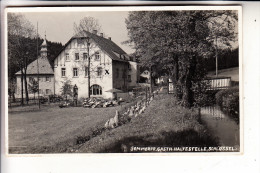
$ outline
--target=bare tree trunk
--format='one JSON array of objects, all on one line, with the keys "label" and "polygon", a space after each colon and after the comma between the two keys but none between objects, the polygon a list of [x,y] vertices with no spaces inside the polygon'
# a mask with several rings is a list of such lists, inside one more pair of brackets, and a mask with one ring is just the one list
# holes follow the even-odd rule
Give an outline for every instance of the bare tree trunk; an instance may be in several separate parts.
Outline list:
[{"label": "bare tree trunk", "polygon": [[215,37],[216,45],[215,44],[216,58],[216,77],[218,77],[218,47],[217,42],[218,38],[216,37]]},{"label": "bare tree trunk", "polygon": [[152,72],[152,64],[150,67],[150,93],[153,93],[153,85]]},{"label": "bare tree trunk", "polygon": [[27,106],[29,101],[28,88],[27,83],[27,79],[26,75],[27,77],[26,73],[26,69],[24,75],[25,80],[24,78],[25,82],[25,88],[26,100]]},{"label": "bare tree trunk", "polygon": [[183,83],[182,82],[183,88],[182,105],[189,108],[193,105],[194,99],[194,95],[192,90],[192,86],[193,76],[196,70],[196,57],[192,55],[192,59],[189,65],[189,67],[186,71],[184,76],[185,76]]},{"label": "bare tree trunk", "polygon": [[175,78],[176,82],[176,84],[179,79],[179,64],[178,63],[179,59],[180,58],[176,57],[175,64],[175,72],[174,70],[175,74]]},{"label": "bare tree trunk", "polygon": [[16,101],[15,97],[15,94],[14,93],[16,92],[12,92],[12,98],[14,103]]},{"label": "bare tree trunk", "polygon": [[15,91],[15,86],[14,88],[15,85],[13,80],[11,80],[11,86],[12,84],[11,91],[11,96],[14,103],[15,101],[15,93],[14,95]]},{"label": "bare tree trunk", "polygon": [[21,105],[23,106],[24,105],[24,101],[22,100],[24,99],[23,96],[23,73],[21,69]]}]

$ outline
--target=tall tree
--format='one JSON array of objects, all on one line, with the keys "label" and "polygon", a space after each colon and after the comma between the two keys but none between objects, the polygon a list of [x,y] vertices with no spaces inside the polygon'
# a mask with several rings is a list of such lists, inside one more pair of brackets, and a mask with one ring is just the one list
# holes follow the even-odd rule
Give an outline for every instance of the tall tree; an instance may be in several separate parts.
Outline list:
[{"label": "tall tree", "polygon": [[212,11],[208,16],[207,21],[208,27],[210,30],[207,40],[211,42],[214,46],[215,51],[216,67],[216,77],[218,74],[218,68],[219,50],[223,51],[228,49],[237,48],[238,43],[238,27],[237,20],[238,20],[237,16],[238,16],[236,11]]},{"label": "tall tree", "polygon": [[29,79],[29,85],[28,85],[30,92],[32,92],[34,95],[34,101],[35,99],[35,93],[39,92],[38,91],[38,81],[33,78],[32,77],[30,81]]},{"label": "tall tree", "polygon": [[72,89],[73,91],[73,86],[71,85],[71,81],[67,79],[63,81],[63,84],[61,90],[61,94],[66,101],[67,101],[68,96],[72,97],[73,96],[73,92]]},{"label": "tall tree", "polygon": [[180,98],[181,104],[188,107],[192,105],[194,101],[194,93],[191,88],[196,83],[202,81],[206,73],[205,67],[202,65],[205,58],[210,56],[214,48],[214,42],[210,41],[209,37],[212,32],[211,31],[208,24],[212,18],[224,13],[226,11],[220,11],[216,14],[211,11],[158,11],[154,12],[150,11],[141,11],[139,12],[130,12],[126,23],[128,31],[129,39],[126,43],[134,43],[136,49],[136,53],[140,55],[143,62],[149,65],[154,64],[160,64],[161,67],[167,69],[175,84],[177,96]]},{"label": "tall tree", "polygon": [[[21,97],[22,95],[21,104],[23,105],[23,89],[24,85],[25,87],[26,98],[27,104],[29,99],[28,94],[26,75],[27,66],[32,56],[32,54],[30,54],[31,46],[31,42],[27,40],[31,39],[35,37],[35,31],[33,25],[22,15],[18,13],[8,13],[8,60],[13,62],[10,64],[12,64],[19,67],[21,71]],[[13,69],[9,70],[12,71]]]},{"label": "tall tree", "polygon": [[85,30],[86,31],[93,32],[93,30],[97,30],[97,32],[101,32],[101,26],[98,21],[98,20],[93,17],[87,16],[89,17],[85,17],[80,20],[79,24],[78,24],[74,22],[74,34],[79,34],[83,31]]}]

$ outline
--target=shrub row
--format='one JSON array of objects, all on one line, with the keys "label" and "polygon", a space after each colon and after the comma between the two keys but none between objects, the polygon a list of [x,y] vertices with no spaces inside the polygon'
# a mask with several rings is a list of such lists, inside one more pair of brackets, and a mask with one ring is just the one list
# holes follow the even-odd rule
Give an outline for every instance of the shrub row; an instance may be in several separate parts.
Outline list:
[{"label": "shrub row", "polygon": [[217,93],[216,96],[216,102],[221,108],[225,110],[232,115],[239,115],[239,87],[237,86],[230,88],[226,90],[222,90]]}]

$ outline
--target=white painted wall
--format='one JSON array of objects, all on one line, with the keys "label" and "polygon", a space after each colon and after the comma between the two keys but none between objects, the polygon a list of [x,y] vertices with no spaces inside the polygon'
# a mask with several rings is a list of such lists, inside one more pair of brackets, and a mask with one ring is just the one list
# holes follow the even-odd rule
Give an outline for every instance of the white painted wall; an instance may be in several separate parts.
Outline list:
[{"label": "white painted wall", "polygon": [[128,74],[131,75],[131,82],[128,82],[129,86],[135,86],[137,85],[137,81],[139,81],[139,67],[137,62],[129,61],[131,71],[130,69],[128,72]]},{"label": "white painted wall", "polygon": [[[40,96],[47,96],[53,94],[54,94],[54,75],[50,75],[45,74],[47,75],[40,75],[39,78],[39,88],[41,92],[40,91]],[[17,75],[16,78],[16,90],[15,95],[17,98],[21,98],[21,75]],[[33,77],[37,82],[37,75],[27,75],[27,85],[29,85],[30,84],[29,79],[31,77]],[[29,97],[34,97],[34,95],[33,93],[29,93]],[[24,84],[24,89],[23,94],[24,92],[24,99],[25,97],[25,81]],[[46,93],[46,89],[49,89],[50,91],[50,93],[48,94]],[[50,80],[51,81],[46,81],[46,77],[48,76]],[[28,92],[29,90],[29,86],[28,87]],[[37,96],[37,93],[36,94]]]},{"label": "white painted wall", "polygon": [[[83,53],[87,53],[87,48],[86,44],[82,44],[78,45],[77,41],[75,38],[60,54],[55,60],[54,65],[55,87],[55,93],[60,95],[63,82],[66,80],[70,80],[73,86],[76,84],[78,88],[78,98],[84,97],[88,97],[88,78],[85,74],[85,66],[88,66],[88,60],[83,60]],[[91,42],[90,47],[90,54],[91,60],[90,67],[90,85],[96,84],[102,86],[102,97],[107,98],[111,98],[113,93],[104,92],[112,88],[112,61],[110,57],[103,51],[93,42]],[[94,55],[96,51],[100,51],[100,61],[95,61],[95,57]],[[78,77],[73,77],[73,68],[78,68],[78,73],[79,71]],[[99,78],[97,75],[97,67],[102,67],[102,74]],[[61,69],[66,67],[66,77],[61,77]],[[79,53],[79,61],[75,61],[75,53]],[[69,60],[66,61],[65,57],[67,52],[69,55]],[[105,70],[106,70],[110,73],[106,74]]]}]

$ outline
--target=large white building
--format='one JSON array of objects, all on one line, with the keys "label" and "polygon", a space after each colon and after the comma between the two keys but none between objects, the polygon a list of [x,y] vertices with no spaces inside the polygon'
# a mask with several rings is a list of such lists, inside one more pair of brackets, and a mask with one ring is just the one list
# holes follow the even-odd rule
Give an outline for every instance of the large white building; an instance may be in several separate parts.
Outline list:
[{"label": "large white building", "polygon": [[[47,46],[46,37],[41,47],[41,55],[34,61],[27,66],[27,80],[28,86],[33,79],[37,81],[37,77],[39,74],[39,90],[41,96],[47,96],[52,94],[61,95],[63,83],[69,81],[72,86],[77,86],[78,90],[78,98],[87,97],[90,90],[90,96],[95,97],[112,98],[113,94],[110,92],[106,92],[112,89],[118,89],[123,91],[127,91],[137,85],[139,71],[138,64],[134,58],[130,57],[117,45],[109,38],[104,38],[102,33],[98,36],[96,32],[92,33],[85,31],[77,35],[72,37],[65,45],[58,55],[54,60],[53,67],[50,63],[47,56]],[[16,73],[17,87],[16,96],[21,98],[21,71]],[[88,87],[88,82],[90,76],[90,89]],[[33,97],[32,93],[30,93],[30,97]],[[90,64],[88,64],[89,60],[90,57]]]},{"label": "large white building", "polygon": [[[65,81],[70,81],[71,85],[78,87],[78,98],[87,97],[90,90],[90,97],[98,97],[109,98],[113,97],[112,93],[107,91],[114,89],[118,89],[125,91],[137,85],[139,69],[136,60],[129,56],[117,45],[109,38],[104,38],[102,33],[98,36],[96,30],[92,33],[85,31],[77,35],[76,35],[69,40],[54,61],[55,94],[61,94],[61,89]],[[88,89],[88,77],[90,77],[90,89]],[[89,60],[91,64],[88,64]]]}]

